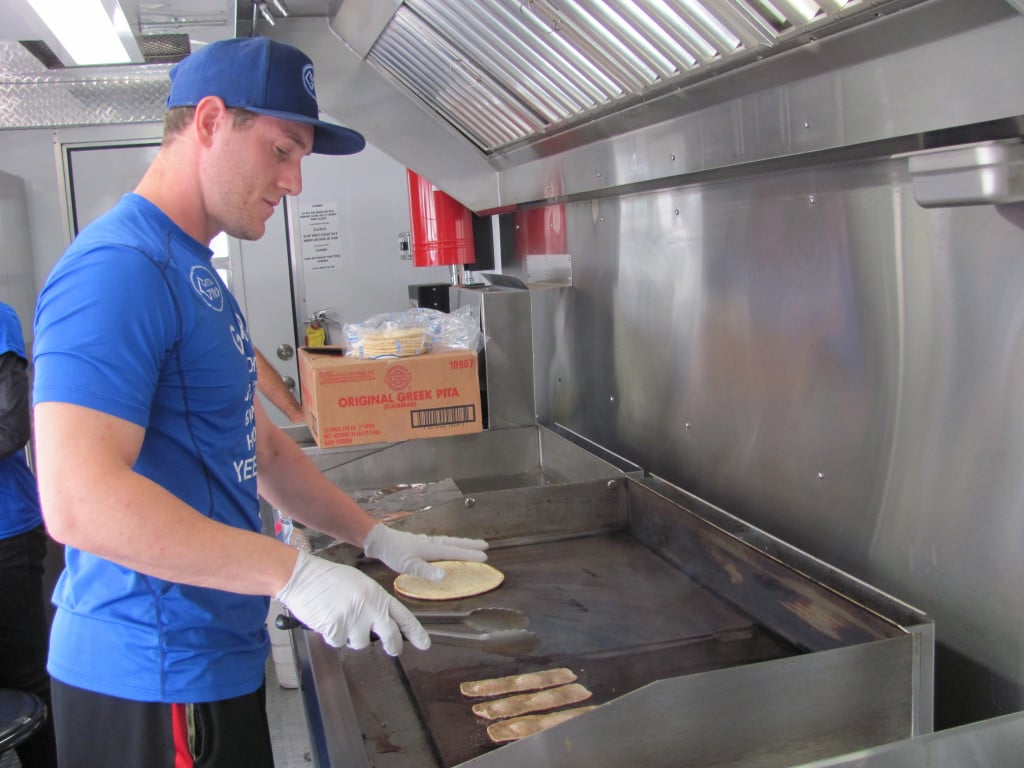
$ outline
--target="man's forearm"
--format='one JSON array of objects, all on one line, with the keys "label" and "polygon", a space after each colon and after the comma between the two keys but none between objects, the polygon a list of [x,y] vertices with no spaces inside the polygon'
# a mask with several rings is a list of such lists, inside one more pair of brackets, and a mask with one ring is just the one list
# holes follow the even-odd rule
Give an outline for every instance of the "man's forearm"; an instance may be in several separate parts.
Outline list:
[{"label": "man's forearm", "polygon": [[255,352],[257,362],[257,389],[293,423],[300,422],[304,419],[301,406],[278,372],[257,348]]},{"label": "man's forearm", "polygon": [[361,547],[366,536],[376,522],[347,494],[326,478],[295,442],[267,419],[260,408],[256,423],[259,437],[258,476],[260,495],[270,504],[302,523],[324,533]]}]

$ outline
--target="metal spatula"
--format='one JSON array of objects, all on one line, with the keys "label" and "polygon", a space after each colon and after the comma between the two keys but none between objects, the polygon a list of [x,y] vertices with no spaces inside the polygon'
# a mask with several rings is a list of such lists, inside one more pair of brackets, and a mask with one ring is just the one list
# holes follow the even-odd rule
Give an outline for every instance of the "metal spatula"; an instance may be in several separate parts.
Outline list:
[{"label": "metal spatula", "polygon": [[528,654],[539,645],[539,640],[533,632],[523,629],[511,629],[477,633],[430,629],[426,627],[432,641],[438,644],[471,648],[493,654],[516,657]]},{"label": "metal spatula", "polygon": [[463,624],[479,632],[495,632],[509,630],[525,629],[529,624],[529,618],[519,610],[497,607],[483,607],[465,611],[412,611],[417,619],[424,624]]},{"label": "metal spatula", "polygon": [[[473,648],[488,653],[509,656],[518,656],[527,654],[537,647],[539,640],[535,634],[525,629],[510,629],[481,632],[464,632],[426,628],[433,642],[445,645]],[[306,625],[294,617],[286,614],[279,614],[274,621],[277,629],[288,630],[299,628],[308,629]]]}]

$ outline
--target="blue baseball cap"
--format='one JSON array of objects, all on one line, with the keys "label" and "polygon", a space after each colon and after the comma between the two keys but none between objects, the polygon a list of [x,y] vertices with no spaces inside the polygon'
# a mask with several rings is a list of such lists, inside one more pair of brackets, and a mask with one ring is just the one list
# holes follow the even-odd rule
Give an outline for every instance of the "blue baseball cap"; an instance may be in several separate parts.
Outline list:
[{"label": "blue baseball cap", "polygon": [[204,46],[170,68],[171,89],[167,100],[167,108],[196,105],[206,96],[218,96],[229,107],[239,107],[260,114],[312,125],[314,129],[313,153],[341,155],[359,152],[365,147],[365,138],[354,130],[320,120],[315,88],[312,61],[301,51],[293,46],[263,37],[222,39]]}]

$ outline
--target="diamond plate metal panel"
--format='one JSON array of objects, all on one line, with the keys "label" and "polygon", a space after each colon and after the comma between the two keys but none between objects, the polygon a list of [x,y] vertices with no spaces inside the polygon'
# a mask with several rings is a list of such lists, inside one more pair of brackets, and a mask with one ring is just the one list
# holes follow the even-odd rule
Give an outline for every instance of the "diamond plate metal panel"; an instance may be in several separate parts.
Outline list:
[{"label": "diamond plate metal panel", "polygon": [[162,121],[169,87],[168,71],[171,64],[156,64],[132,66],[86,67],[48,70],[17,42],[0,41],[0,129],[44,128],[117,123],[157,122]]}]

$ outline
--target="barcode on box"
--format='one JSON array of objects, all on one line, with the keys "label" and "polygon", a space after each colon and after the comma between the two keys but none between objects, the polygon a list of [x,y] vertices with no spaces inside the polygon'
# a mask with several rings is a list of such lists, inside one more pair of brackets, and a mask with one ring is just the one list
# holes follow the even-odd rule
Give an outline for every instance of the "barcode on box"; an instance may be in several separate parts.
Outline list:
[{"label": "barcode on box", "polygon": [[474,422],[476,418],[476,408],[473,404],[410,411],[412,428],[424,428],[444,426]]}]

